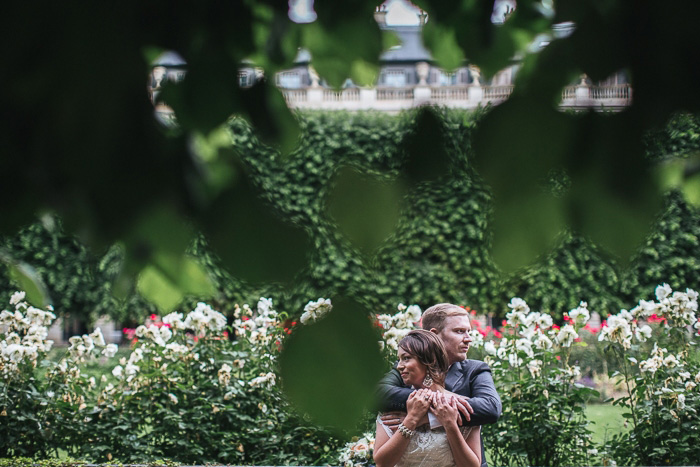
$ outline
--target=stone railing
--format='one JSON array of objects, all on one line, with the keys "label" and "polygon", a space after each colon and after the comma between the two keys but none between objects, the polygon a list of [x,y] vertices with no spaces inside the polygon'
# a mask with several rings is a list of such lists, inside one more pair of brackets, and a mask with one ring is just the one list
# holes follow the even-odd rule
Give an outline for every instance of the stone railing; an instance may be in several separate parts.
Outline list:
[{"label": "stone railing", "polygon": [[[425,86],[405,87],[351,88],[339,91],[316,87],[297,89],[281,89],[290,108],[340,110],[367,110],[374,109],[392,113],[426,104],[433,104],[456,108],[474,108],[488,104],[497,104],[509,98],[514,89],[514,85],[480,86],[475,84],[466,86]],[[632,88],[628,85],[592,86],[582,84],[564,87],[560,107],[577,109],[590,108],[612,110],[620,110],[632,103]]]},{"label": "stone railing", "polygon": [[623,84],[603,86],[589,86],[585,84],[578,84],[580,85],[566,87],[563,91],[560,106],[568,108],[575,108],[579,109],[588,108],[592,108],[610,110],[620,110],[632,104],[632,87],[628,84]]},{"label": "stone railing", "polygon": [[514,87],[513,85],[500,85],[496,86],[484,86],[484,99],[488,102],[497,101],[501,101],[507,99],[513,91]]},{"label": "stone railing", "polygon": [[[434,86],[359,88],[350,88],[339,91],[318,87],[313,87],[296,89],[280,88],[288,106],[293,109],[314,109],[337,110],[377,110],[393,113],[427,104],[432,104],[456,108],[471,109],[489,104],[497,104],[509,98],[514,89],[514,85],[480,86],[475,84],[466,86]],[[632,104],[632,87],[628,84],[601,86],[589,86],[585,84],[566,86],[562,91],[561,108],[608,110],[620,110]],[[164,124],[172,124],[174,120],[174,113],[165,103],[157,103],[156,112]],[[152,99],[157,98],[157,90],[151,94]]]}]

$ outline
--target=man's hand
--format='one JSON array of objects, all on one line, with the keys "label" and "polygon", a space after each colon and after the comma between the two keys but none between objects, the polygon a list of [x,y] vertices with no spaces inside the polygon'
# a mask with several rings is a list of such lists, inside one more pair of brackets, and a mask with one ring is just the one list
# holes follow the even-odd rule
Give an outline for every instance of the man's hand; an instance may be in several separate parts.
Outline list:
[{"label": "man's hand", "polygon": [[460,427],[462,424],[462,417],[459,415],[461,414],[467,422],[471,420],[471,415],[474,411],[468,401],[469,398],[453,393],[449,391],[445,391],[444,396],[449,399],[450,405],[453,399],[458,410],[457,422]]},{"label": "man's hand", "polygon": [[402,423],[407,414],[406,412],[386,412],[380,416],[382,423],[390,429],[393,433],[397,431],[398,425]]}]

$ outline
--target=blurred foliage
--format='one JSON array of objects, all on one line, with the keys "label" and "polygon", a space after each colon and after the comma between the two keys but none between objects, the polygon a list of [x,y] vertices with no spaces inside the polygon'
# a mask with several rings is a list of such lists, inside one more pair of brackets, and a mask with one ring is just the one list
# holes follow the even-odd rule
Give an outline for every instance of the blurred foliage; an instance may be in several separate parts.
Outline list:
[{"label": "blurred foliage", "polygon": [[101,316],[108,316],[118,322],[125,323],[141,318],[155,311],[155,307],[137,294],[129,294],[123,301],[114,297],[113,286],[121,269],[123,254],[119,247],[110,248],[100,257],[95,256],[75,237],[64,231],[60,221],[49,217],[44,217],[42,222],[37,222],[22,229],[14,236],[0,239],[0,250],[4,256],[11,259],[8,266],[0,266],[1,281],[0,300],[7,304],[14,291],[21,290],[23,283],[12,274],[11,265],[17,264],[32,272],[43,287],[47,304],[52,304],[56,316],[74,320],[84,326],[88,326]]},{"label": "blurred foliage", "polygon": [[631,303],[633,297],[639,297],[661,283],[667,283],[675,290],[683,290],[687,287],[696,290],[700,287],[700,212],[686,201],[681,193],[671,192],[666,196],[664,209],[633,260],[631,269],[623,276],[622,289],[626,302]]},{"label": "blurred foliage", "polygon": [[[548,254],[530,267],[510,276],[509,281],[504,288],[504,301],[514,297],[523,298],[533,309],[550,314],[556,319],[562,320],[562,313],[577,307],[582,299],[588,299],[589,308],[605,316],[617,313],[623,305],[620,289],[620,267],[591,242],[579,236],[566,232],[561,237],[556,247]],[[654,287],[648,287],[643,291],[647,292]]]},{"label": "blurred foliage", "polygon": [[[344,208],[348,194],[340,179],[330,216],[321,215],[335,192],[325,183],[338,173],[339,166],[327,166],[304,185],[303,206],[286,206],[271,197],[291,197],[281,186],[263,186],[264,203],[251,180],[259,169],[249,157],[245,169],[233,159],[208,161],[196,155],[192,142],[199,136],[206,138],[233,114],[247,118],[260,137],[280,148],[280,154],[256,154],[259,162],[285,178],[313,142],[305,141],[292,154],[302,125],[287,108],[272,81],[275,72],[290,67],[300,46],[312,51],[312,65],[329,84],[337,86],[349,75],[364,83],[378,67],[380,51],[387,42],[372,17],[377,1],[315,2],[317,21],[304,25],[288,20],[288,1],[256,0],[104,3],[81,0],[74,2],[13,2],[0,15],[0,40],[4,62],[0,95],[7,118],[0,132],[0,173],[5,173],[0,234],[8,235],[35,221],[38,213],[53,212],[93,251],[100,251],[120,241],[125,248],[120,288],[128,291],[139,273],[150,267],[183,295],[205,289],[197,264],[189,263],[187,275],[180,270],[196,232],[205,232],[212,250],[227,268],[246,281],[307,284],[305,291],[321,290],[354,296],[382,275],[367,269],[366,253],[390,232],[396,210],[381,216],[391,197],[373,207],[372,217],[388,221],[361,223]],[[504,271],[516,271],[547,251],[565,227],[613,254],[622,266],[643,239],[658,210],[663,186],[675,177],[690,203],[700,203],[700,177],[672,165],[654,175],[642,141],[647,131],[660,128],[679,111],[699,113],[700,43],[693,0],[662,3],[645,0],[555,0],[551,2],[520,0],[502,25],[492,23],[493,0],[416,0],[429,14],[425,43],[443,65],[451,68],[462,57],[481,68],[486,80],[516,57],[522,58],[513,96],[483,118],[475,139],[474,164],[493,194],[493,258]],[[482,184],[457,176],[443,180],[444,174],[418,183],[393,154],[395,138],[383,141],[374,136],[374,171],[406,185],[409,193],[428,195],[445,190],[435,201],[441,208],[428,235],[444,247],[439,264],[421,262],[423,251],[404,236],[406,221],[401,217],[389,242],[405,243],[408,252],[402,259],[388,260],[390,250],[379,248],[375,269],[397,279],[407,270],[419,270],[426,279],[394,289],[394,283],[380,284],[381,300],[428,300],[421,287],[429,283],[431,298],[454,299],[448,291],[461,290],[457,301],[484,303],[474,289],[490,284],[495,265],[478,254],[455,250],[453,241],[441,234],[452,215],[481,217],[478,203],[470,206],[451,201],[453,193],[480,192]],[[631,107],[614,115],[561,113],[557,109],[563,87],[585,74],[595,83],[622,69],[631,79],[635,94]],[[185,80],[167,85],[161,95],[176,110],[178,128],[160,127],[147,96],[148,59],[156,49],[177,51],[189,65]],[[440,140],[444,133],[427,131],[416,139],[444,149],[416,155],[430,160],[447,154],[451,173],[470,168],[454,162],[453,141]],[[530,51],[532,39],[566,20],[576,24],[571,36],[554,39],[541,51]],[[243,61],[261,67],[268,78],[245,90],[237,87],[237,73]],[[15,277],[35,282],[34,298],[42,295],[36,274],[3,255]],[[478,223],[457,233],[478,245],[491,242]],[[569,180],[564,190],[543,189],[541,182],[554,171]],[[338,144],[325,149],[351,165],[360,156]],[[436,128],[429,115],[418,128]],[[277,222],[276,209],[293,223]],[[313,209],[317,224],[303,212]],[[309,237],[309,232],[325,231],[324,235]]]},{"label": "blurred foliage", "polygon": [[[51,220],[45,223],[35,223],[21,230],[16,236],[2,239],[2,250],[16,261],[30,265],[45,286],[49,301],[58,316],[75,318],[88,324],[101,315],[109,315],[118,320],[117,304],[111,292],[112,278],[108,271],[101,267],[100,260],[92,255],[76,238],[65,233],[59,224]],[[10,296],[22,286],[8,277],[7,271],[4,267],[0,299],[8,304]]]}]

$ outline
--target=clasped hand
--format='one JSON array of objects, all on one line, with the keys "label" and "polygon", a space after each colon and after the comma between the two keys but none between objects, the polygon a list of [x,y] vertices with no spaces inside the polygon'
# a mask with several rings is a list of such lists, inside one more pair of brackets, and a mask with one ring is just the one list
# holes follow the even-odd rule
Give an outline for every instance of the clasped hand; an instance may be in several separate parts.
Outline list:
[{"label": "clasped hand", "polygon": [[[434,392],[427,389],[421,389],[413,392],[409,397],[407,403],[407,410],[410,414],[413,409],[413,415],[421,420],[418,425],[428,423],[427,416],[428,410],[432,410],[442,425],[449,423],[449,419],[456,421],[458,425],[462,426],[462,415],[466,421],[470,421],[473,410],[466,398],[450,392]],[[381,416],[382,422],[394,432],[395,432],[399,424],[402,423],[407,414],[402,412],[388,412]],[[426,393],[429,398],[425,399]]]},{"label": "clasped hand", "polygon": [[432,402],[433,395],[434,393],[428,389],[420,389],[413,392],[409,395],[407,402],[407,409],[408,415],[411,415],[418,419],[422,418],[429,410]]}]

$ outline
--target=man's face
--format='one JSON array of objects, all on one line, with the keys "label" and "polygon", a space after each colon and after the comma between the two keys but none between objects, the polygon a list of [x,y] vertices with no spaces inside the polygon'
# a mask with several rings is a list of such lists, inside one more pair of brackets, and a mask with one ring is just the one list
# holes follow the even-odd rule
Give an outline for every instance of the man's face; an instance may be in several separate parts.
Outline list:
[{"label": "man's face", "polygon": [[468,316],[464,315],[458,315],[456,316],[448,316],[445,320],[443,329],[437,333],[442,340],[445,346],[450,364],[465,360],[471,339],[469,332],[471,328],[470,322]]}]

